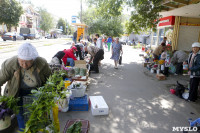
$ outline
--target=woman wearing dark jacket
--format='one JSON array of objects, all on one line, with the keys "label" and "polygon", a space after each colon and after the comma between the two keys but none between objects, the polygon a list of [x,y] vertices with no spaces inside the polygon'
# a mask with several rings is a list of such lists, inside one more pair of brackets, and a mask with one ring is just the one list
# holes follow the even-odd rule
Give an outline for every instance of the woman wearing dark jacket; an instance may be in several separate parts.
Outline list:
[{"label": "woman wearing dark jacket", "polygon": [[200,50],[199,52],[200,48],[200,43],[198,42],[196,42],[192,44],[192,52],[189,56],[188,61],[189,68],[189,72],[188,72],[190,76],[190,87],[188,101],[193,101],[194,103],[197,99],[198,93],[198,89],[200,77]]}]

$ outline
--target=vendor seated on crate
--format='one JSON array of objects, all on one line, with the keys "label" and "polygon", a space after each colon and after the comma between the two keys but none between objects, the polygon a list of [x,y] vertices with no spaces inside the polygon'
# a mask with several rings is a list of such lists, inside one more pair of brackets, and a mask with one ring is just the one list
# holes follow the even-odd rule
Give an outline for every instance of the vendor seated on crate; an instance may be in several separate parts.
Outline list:
[{"label": "vendor seated on crate", "polygon": [[24,43],[19,47],[18,51],[18,55],[4,61],[0,70],[0,93],[1,91],[1,86],[3,86],[3,84],[7,82],[7,84],[4,91],[4,95],[7,96],[20,97],[20,102],[19,100],[18,104],[20,107],[19,114],[15,116],[17,116],[17,119],[20,132],[21,130],[22,132],[25,127],[24,117],[23,104],[23,97],[27,96],[31,94],[31,90],[40,87],[44,84],[51,73],[51,71],[47,62],[44,58],[38,56],[38,53],[35,47],[29,43]]},{"label": "vendor seated on crate", "polygon": [[93,64],[91,64],[90,69],[90,71],[96,71],[94,72],[99,73],[99,69],[98,65],[99,61],[103,60],[104,58],[104,50],[94,46],[87,46],[84,48],[86,52],[87,51],[91,56],[89,62],[88,61],[89,65],[93,60]]},{"label": "vendor seated on crate", "polygon": [[161,45],[157,46],[153,52],[154,60],[159,60],[159,57],[161,54],[165,49],[166,44],[163,42],[162,41]]},{"label": "vendor seated on crate", "polygon": [[75,56],[74,57],[74,53],[78,50],[77,49],[74,45],[72,48],[68,49],[64,49],[63,51],[65,54],[63,58],[62,59],[64,63],[65,66],[67,66],[69,62],[69,67],[70,66],[72,66],[73,68],[74,64],[74,60],[77,60]]}]

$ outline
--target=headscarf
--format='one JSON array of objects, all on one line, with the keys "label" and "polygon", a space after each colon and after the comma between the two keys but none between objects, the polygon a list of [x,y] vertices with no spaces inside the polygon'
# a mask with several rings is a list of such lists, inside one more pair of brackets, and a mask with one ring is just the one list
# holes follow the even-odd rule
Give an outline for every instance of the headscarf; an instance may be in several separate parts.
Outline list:
[{"label": "headscarf", "polygon": [[32,44],[28,43],[25,43],[21,45],[20,46],[18,49],[18,58],[22,59],[23,60],[34,60],[38,57],[38,53],[36,49]]}]

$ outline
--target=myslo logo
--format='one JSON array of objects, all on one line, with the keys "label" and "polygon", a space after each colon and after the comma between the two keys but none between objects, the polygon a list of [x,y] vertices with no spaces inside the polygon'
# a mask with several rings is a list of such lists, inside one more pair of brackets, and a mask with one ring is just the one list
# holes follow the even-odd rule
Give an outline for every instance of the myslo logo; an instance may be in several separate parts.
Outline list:
[{"label": "myslo logo", "polygon": [[172,127],[172,131],[174,132],[179,131],[197,131],[199,129],[196,127]]}]

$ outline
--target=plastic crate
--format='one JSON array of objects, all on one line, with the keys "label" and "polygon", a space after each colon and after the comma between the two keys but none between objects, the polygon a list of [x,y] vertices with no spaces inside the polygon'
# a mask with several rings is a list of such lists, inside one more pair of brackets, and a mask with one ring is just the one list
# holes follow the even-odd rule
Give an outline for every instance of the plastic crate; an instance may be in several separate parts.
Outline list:
[{"label": "plastic crate", "polygon": [[78,97],[76,98],[70,99],[69,104],[69,111],[88,111],[89,107],[88,103],[88,99],[87,95],[86,95],[82,97]]},{"label": "plastic crate", "polygon": [[89,121],[87,120],[79,119],[81,120],[77,119],[73,119],[75,120],[68,120],[65,126],[63,133],[66,133],[68,128],[73,124],[78,121],[81,121],[82,124],[81,129],[81,133],[88,133],[89,131],[90,126],[89,125]]},{"label": "plastic crate", "polygon": [[29,119],[30,115],[31,114],[26,112],[29,112],[28,107],[32,106],[27,104],[32,104],[33,103],[33,99],[36,99],[36,97],[32,96],[23,96],[23,105],[26,105],[24,106],[23,107],[23,112],[28,114],[24,114],[24,120],[25,124]]}]

